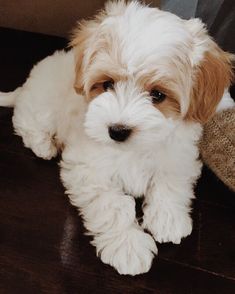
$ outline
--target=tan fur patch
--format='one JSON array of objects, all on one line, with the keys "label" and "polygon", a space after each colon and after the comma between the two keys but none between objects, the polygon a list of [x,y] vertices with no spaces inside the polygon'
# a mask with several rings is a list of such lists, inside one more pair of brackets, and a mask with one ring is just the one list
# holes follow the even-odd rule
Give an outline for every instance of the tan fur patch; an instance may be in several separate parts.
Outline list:
[{"label": "tan fur patch", "polygon": [[86,51],[88,48],[90,44],[90,40],[91,38],[97,30],[100,24],[106,16],[106,12],[103,10],[92,20],[84,20],[79,23],[78,24],[77,28],[73,31],[71,37],[70,46],[74,47],[75,55],[75,60],[76,64],[75,71],[75,80],[74,85],[75,91],[79,94],[83,94],[83,88],[84,84],[83,75],[84,69],[83,62]]},{"label": "tan fur patch", "polygon": [[127,78],[126,71],[117,62],[116,66],[114,62],[108,62],[108,59],[106,65],[107,66],[101,65],[100,65],[99,69],[98,67],[92,68],[93,69],[89,71],[88,77],[89,76],[87,84],[85,89],[86,99],[89,101],[104,92],[103,85],[104,81],[110,81],[110,80],[114,82],[114,84],[120,81],[124,81],[128,79]]},{"label": "tan fur patch", "polygon": [[[74,36],[70,44],[74,46],[76,66],[75,70],[76,72],[74,87],[77,93],[85,95],[88,100],[93,97],[98,95],[101,91],[100,84],[107,80],[119,81],[125,79],[126,73],[126,69],[121,60],[120,54],[121,50],[118,50],[119,44],[118,40],[113,40],[109,35],[109,31],[99,37],[98,26],[105,14],[101,13],[95,20],[90,21],[86,21],[81,24],[80,25],[78,30],[74,32]],[[98,58],[99,54],[101,54],[102,58]]]},{"label": "tan fur patch", "polygon": [[157,90],[162,93],[166,95],[166,96],[165,100],[159,103],[153,105],[159,110],[167,117],[171,117],[176,118],[180,116],[181,112],[180,100],[176,93],[174,93],[171,89],[170,85],[171,83],[164,80],[161,81],[159,80],[155,82],[148,83],[148,80],[146,80],[146,77],[144,78],[145,82],[144,87],[146,91],[150,93],[153,89]]},{"label": "tan fur patch", "polygon": [[175,99],[173,97],[167,96],[167,97],[164,101],[159,104],[155,105],[155,107],[161,111],[166,117],[170,117],[175,118],[180,117],[180,103]]},{"label": "tan fur patch", "polygon": [[222,50],[213,42],[213,46],[210,51],[206,52],[204,58],[201,63],[196,67],[196,71],[195,76],[194,85],[191,92],[191,97],[189,109],[185,117],[185,119],[199,122],[204,123],[210,119],[215,112],[217,106],[223,95],[225,88],[229,87],[232,77],[231,54],[226,53]]}]

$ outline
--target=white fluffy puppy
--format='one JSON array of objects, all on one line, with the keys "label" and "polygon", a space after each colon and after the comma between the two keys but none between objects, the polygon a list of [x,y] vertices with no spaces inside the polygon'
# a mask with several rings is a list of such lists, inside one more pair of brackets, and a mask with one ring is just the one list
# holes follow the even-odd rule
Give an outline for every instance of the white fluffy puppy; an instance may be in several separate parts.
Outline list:
[{"label": "white fluffy puppy", "polygon": [[[186,21],[170,13],[143,6],[135,1],[128,3],[120,2],[108,3],[103,11],[93,20],[82,22],[74,33],[71,44],[74,48],[68,53],[58,52],[44,60],[35,66],[23,87],[7,95],[1,95],[0,104],[15,106],[13,120],[16,133],[22,136],[25,146],[29,147],[40,157],[48,159],[56,155],[58,148],[62,148],[61,177],[72,204],[78,208],[87,230],[93,237],[93,244],[103,262],[112,265],[119,273],[133,275],[147,272],[157,251],[155,241],[178,243],[192,231],[192,223],[190,215],[190,202],[194,197],[193,186],[200,173],[201,166],[197,145],[202,129],[201,125],[211,117],[230,82],[231,76],[231,68],[230,55],[222,51],[208,35],[204,26],[198,18]],[[140,225],[136,219],[134,197],[140,197],[144,195],[143,221]]]}]

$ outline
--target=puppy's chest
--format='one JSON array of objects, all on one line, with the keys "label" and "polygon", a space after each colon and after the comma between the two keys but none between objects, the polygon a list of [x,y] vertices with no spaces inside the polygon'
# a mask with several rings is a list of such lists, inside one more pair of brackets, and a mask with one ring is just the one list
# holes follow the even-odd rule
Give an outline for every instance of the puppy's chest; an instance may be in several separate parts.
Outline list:
[{"label": "puppy's chest", "polygon": [[145,164],[141,164],[140,162],[135,162],[135,163],[126,161],[126,163],[120,166],[119,167],[115,176],[119,184],[125,193],[126,193],[135,197],[140,197],[144,195],[145,195],[152,178],[153,173],[153,169],[149,166]]}]

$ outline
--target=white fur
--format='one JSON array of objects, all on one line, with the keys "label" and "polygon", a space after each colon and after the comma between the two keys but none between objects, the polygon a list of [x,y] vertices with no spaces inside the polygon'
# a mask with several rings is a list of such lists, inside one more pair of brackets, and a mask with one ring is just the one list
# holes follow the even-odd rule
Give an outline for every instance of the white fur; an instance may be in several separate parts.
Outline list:
[{"label": "white fur", "polygon": [[[93,237],[93,243],[102,261],[115,267],[120,274],[140,274],[148,271],[157,248],[154,241],[180,243],[181,239],[191,233],[192,225],[190,214],[190,202],[194,197],[193,186],[200,173],[201,165],[198,152],[197,143],[201,134],[201,124],[184,121],[182,116],[178,119],[166,117],[154,107],[147,93],[141,91],[136,84],[134,72],[142,66],[151,66],[154,58],[160,60],[159,75],[173,77],[175,73],[168,70],[168,56],[182,55],[186,58],[191,49],[187,47],[187,41],[190,37],[181,20],[173,15],[163,12],[158,21],[154,19],[151,9],[133,2],[119,22],[117,17],[106,18],[104,25],[111,25],[113,21],[124,46],[124,59],[131,78],[126,81],[117,83],[115,90],[104,93],[87,104],[83,96],[77,95],[73,88],[75,72],[74,52],[58,52],[42,61],[33,68],[28,79],[22,88],[10,95],[9,105],[15,104],[13,120],[16,133],[22,137],[25,145],[33,150],[37,156],[49,159],[57,154],[58,146],[64,146],[61,163],[61,177],[72,204],[78,208],[87,230]],[[109,137],[107,126],[116,123],[121,123],[138,129],[126,143],[116,143]],[[191,83],[182,77],[175,86],[175,90],[180,94],[182,115],[188,109]],[[145,195],[144,206],[144,217],[142,227],[138,223],[135,216],[135,198]],[[7,105],[6,100],[1,93],[0,104]],[[145,26],[149,27],[149,31],[144,31]],[[144,232],[145,227],[151,234]],[[176,29],[172,35],[172,27]],[[128,30],[124,26],[129,25]]]},{"label": "white fur", "polygon": [[223,96],[217,107],[216,112],[221,112],[221,111],[235,107],[235,103],[230,94],[227,88],[226,91],[225,91]]}]

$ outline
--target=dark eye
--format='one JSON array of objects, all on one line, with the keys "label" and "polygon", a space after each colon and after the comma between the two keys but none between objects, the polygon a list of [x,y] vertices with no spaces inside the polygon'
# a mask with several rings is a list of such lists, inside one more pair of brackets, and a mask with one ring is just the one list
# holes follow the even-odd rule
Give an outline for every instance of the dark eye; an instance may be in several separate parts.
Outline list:
[{"label": "dark eye", "polygon": [[165,94],[157,90],[153,89],[152,91],[151,89],[150,95],[152,98],[152,103],[155,104],[161,103],[161,102],[165,100],[166,96]]},{"label": "dark eye", "polygon": [[103,82],[103,87],[104,91],[107,91],[111,89],[111,91],[114,87],[114,81],[110,80]]}]

